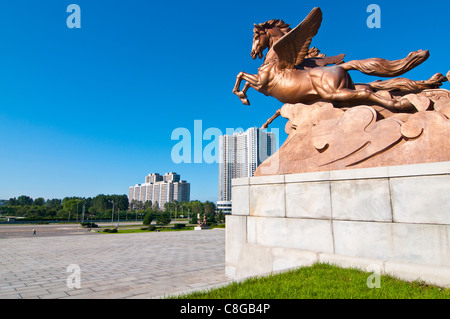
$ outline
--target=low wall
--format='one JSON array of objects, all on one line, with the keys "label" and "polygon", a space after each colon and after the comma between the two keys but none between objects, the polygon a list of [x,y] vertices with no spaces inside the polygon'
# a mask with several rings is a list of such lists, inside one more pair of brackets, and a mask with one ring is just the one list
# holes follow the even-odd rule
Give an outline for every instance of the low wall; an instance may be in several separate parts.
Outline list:
[{"label": "low wall", "polygon": [[450,285],[450,162],[309,173],[234,179],[232,188],[233,212],[226,219],[226,272],[229,277],[236,279],[307,265],[317,262],[328,262],[347,267],[357,267],[365,270],[376,265],[381,272],[389,273],[408,280],[418,279],[443,286]]}]

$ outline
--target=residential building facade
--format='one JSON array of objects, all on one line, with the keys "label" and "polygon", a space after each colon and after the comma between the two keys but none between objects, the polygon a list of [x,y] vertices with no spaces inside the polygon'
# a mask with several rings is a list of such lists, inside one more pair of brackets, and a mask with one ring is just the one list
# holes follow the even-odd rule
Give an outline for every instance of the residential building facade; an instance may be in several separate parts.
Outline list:
[{"label": "residential building facade", "polygon": [[190,202],[190,183],[180,179],[180,175],[174,172],[170,172],[163,175],[156,173],[152,173],[145,177],[145,183],[141,184],[137,184],[129,187],[129,194],[128,198],[130,203],[135,200],[145,203],[147,201],[151,201],[154,205],[157,201],[160,209],[164,209],[164,204],[168,202],[170,203],[174,201],[183,202]]},{"label": "residential building facade", "polygon": [[217,202],[217,210],[221,210],[225,213],[231,213],[231,205],[232,201],[231,194],[231,182],[232,178],[252,177],[257,167],[266,159],[276,152],[276,134],[273,132],[266,132],[256,127],[253,127],[242,133],[235,133],[232,135],[224,135],[219,137],[219,199]]}]

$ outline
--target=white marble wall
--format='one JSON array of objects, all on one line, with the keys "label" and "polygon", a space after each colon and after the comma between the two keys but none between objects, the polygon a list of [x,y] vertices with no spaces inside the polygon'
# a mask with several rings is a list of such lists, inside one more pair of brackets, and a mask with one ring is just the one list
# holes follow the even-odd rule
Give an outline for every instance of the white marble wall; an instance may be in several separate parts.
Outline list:
[{"label": "white marble wall", "polygon": [[[292,266],[297,261],[301,266],[306,258],[302,252],[300,258],[295,251],[335,255],[402,263],[443,268],[450,272],[450,162],[374,168],[248,178],[233,180],[233,214],[227,217],[227,272],[232,278],[238,273],[252,274],[252,266],[257,274],[264,270],[273,271]],[[251,256],[252,263],[245,262]],[[290,254],[283,257],[283,251]]]}]

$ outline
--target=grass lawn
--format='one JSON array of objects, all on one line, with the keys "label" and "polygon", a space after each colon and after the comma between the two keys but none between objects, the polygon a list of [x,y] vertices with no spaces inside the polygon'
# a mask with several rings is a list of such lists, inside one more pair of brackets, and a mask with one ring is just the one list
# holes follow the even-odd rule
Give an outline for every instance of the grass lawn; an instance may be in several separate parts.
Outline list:
[{"label": "grass lawn", "polygon": [[[147,226],[140,225],[139,226],[131,227],[127,226],[126,228],[122,229],[119,227],[117,233],[118,234],[131,233],[154,232],[157,230],[151,231],[147,230],[143,230],[140,228],[144,228]],[[172,225],[170,226],[166,226],[162,227],[158,226],[157,229],[159,232],[180,231],[187,231],[194,230],[194,226],[188,226],[181,228],[176,229],[172,229]],[[108,232],[103,232],[104,229],[114,229],[115,227],[108,226],[104,226],[95,230],[98,231],[96,232],[107,234],[111,234]]]},{"label": "grass lawn", "polygon": [[[156,231],[143,230],[139,229],[145,226],[140,226],[140,228],[132,229],[118,229],[118,233],[131,233],[150,232],[154,232]],[[194,227],[186,227],[178,229],[170,229],[170,227],[164,227],[162,230],[159,226],[158,229],[158,230],[162,232],[174,231],[193,230],[194,230]]]},{"label": "grass lawn", "polygon": [[[144,228],[148,226],[140,225],[125,225],[123,226],[119,226],[117,233],[119,234],[122,233],[135,233],[150,232],[154,232],[156,231],[143,230],[140,228]],[[160,232],[177,231],[190,231],[194,230],[195,226],[191,225],[180,228],[174,228],[174,224],[170,224],[163,227],[159,226],[157,226],[157,230]],[[116,227],[114,226],[100,226],[102,227],[95,228],[92,230],[97,232],[107,234],[111,234],[108,232],[103,232],[103,230],[108,229],[113,229]],[[220,224],[210,228],[225,228],[225,224]]]},{"label": "grass lawn", "polygon": [[181,299],[450,299],[450,290],[417,282],[406,282],[390,276],[380,276],[380,288],[368,288],[366,279],[373,274],[355,269],[346,269],[331,265],[318,263],[310,267],[304,267],[283,273],[270,275],[266,277],[249,278],[241,282],[235,282],[220,288],[196,292],[175,297]]}]

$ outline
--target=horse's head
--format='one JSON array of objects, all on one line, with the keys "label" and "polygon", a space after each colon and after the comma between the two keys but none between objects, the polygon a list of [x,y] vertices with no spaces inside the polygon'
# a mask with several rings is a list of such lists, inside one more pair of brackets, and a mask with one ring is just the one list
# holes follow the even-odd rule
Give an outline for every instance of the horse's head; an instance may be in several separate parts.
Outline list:
[{"label": "horse's head", "polygon": [[284,35],[292,29],[288,25],[281,20],[276,19],[274,20],[270,20],[264,23],[258,24],[254,24],[254,29],[253,42],[251,54],[252,58],[255,59],[258,57],[263,59],[263,52],[266,48],[270,49],[275,42]]},{"label": "horse's head", "polygon": [[263,52],[269,45],[269,39],[266,32],[264,28],[263,28],[259,25],[255,24],[253,39],[252,49],[251,53],[251,57],[255,60],[258,56],[261,59],[263,56]]}]

